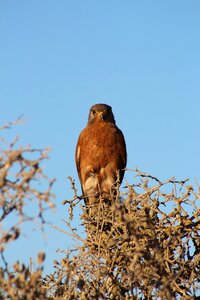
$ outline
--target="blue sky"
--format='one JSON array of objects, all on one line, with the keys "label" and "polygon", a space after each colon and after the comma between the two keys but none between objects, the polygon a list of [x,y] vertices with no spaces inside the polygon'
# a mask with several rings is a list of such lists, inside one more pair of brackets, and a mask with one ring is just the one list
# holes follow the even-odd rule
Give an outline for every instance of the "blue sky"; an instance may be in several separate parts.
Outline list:
[{"label": "blue sky", "polygon": [[[129,1],[116,1],[112,0],[90,1],[56,1],[48,0],[22,1],[0,1],[0,84],[1,124],[15,119],[23,113],[26,125],[15,127],[12,132],[7,133],[8,137],[12,135],[20,135],[19,145],[30,144],[34,147],[51,147],[50,159],[45,163],[45,170],[49,177],[56,177],[57,181],[54,187],[55,199],[57,210],[51,217],[55,225],[65,229],[65,225],[60,219],[67,219],[67,208],[62,206],[62,199],[71,198],[72,193],[66,176],[74,177],[81,194],[74,159],[74,153],[77,139],[80,132],[86,124],[90,106],[96,103],[106,103],[112,105],[118,127],[124,132],[127,144],[129,168],[138,168],[164,180],[175,175],[177,179],[191,178],[193,184],[195,176],[199,180],[200,119],[199,115],[200,107],[200,1],[154,1]],[[47,231],[49,236],[45,242],[39,233],[32,231],[8,249],[8,258],[13,261],[19,258],[28,261],[30,255],[34,257],[39,250],[45,250],[47,254],[46,269],[52,270],[51,263],[59,256],[55,252],[56,248],[67,249],[72,243],[70,238],[49,227]],[[134,173],[127,172],[125,179],[132,183],[134,182]],[[76,218],[78,224],[80,215],[78,210]]]}]

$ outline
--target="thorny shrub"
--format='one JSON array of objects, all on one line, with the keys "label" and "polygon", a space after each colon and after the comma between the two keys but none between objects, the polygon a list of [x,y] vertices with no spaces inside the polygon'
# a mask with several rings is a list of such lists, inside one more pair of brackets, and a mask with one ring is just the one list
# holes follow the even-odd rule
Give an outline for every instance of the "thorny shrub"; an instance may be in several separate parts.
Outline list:
[{"label": "thorny shrub", "polygon": [[[24,205],[32,201],[38,204],[38,213],[35,217],[41,219],[41,224],[45,225],[43,214],[44,210],[52,206],[51,197],[51,189],[53,181],[49,180],[43,173],[40,164],[46,157],[46,152],[33,150],[29,148],[14,150],[14,142],[8,149],[1,152],[0,171],[0,188],[1,220],[4,221],[10,214],[17,213],[19,220],[5,232],[1,225],[1,254],[4,264],[0,269],[0,299],[59,299],[125,299],[198,299],[200,284],[200,226],[199,207],[200,189],[197,183],[195,188],[188,184],[188,180],[182,181],[177,181],[173,178],[163,182],[153,176],[137,171],[132,185],[128,184],[120,194],[119,189],[112,200],[100,198],[88,207],[82,206],[81,220],[86,235],[78,234],[76,229],[71,224],[80,202],[84,203],[83,198],[78,196],[74,181],[70,178],[74,196],[72,200],[66,200],[62,203],[69,206],[68,234],[77,242],[77,246],[65,252],[65,257],[59,261],[54,262],[55,272],[43,277],[42,272],[45,253],[38,253],[38,269],[33,272],[31,267],[18,262],[11,268],[4,256],[4,252],[8,243],[14,242],[20,235],[20,223],[26,221],[33,221],[24,209]],[[48,185],[46,191],[39,191],[35,183],[38,176],[48,181]],[[32,160],[29,156],[35,152],[40,156]],[[10,177],[10,170],[15,173]],[[25,157],[28,150],[29,158]],[[17,168],[12,167],[16,164]]]},{"label": "thorny shrub", "polygon": [[[80,246],[68,252],[66,258],[59,263],[54,278],[60,282],[60,287],[54,286],[56,295],[60,295],[65,299],[185,299],[198,299],[197,293],[200,288],[200,227],[199,206],[200,190],[197,184],[197,193],[193,187],[187,184],[189,180],[177,181],[173,178],[163,182],[150,175],[136,171],[136,176],[139,180],[137,184],[127,185],[125,192],[117,195],[114,200],[110,202],[105,199],[100,198],[89,208],[91,213],[86,213],[85,207],[81,217],[87,233],[86,239],[81,239],[72,228],[72,233],[75,239],[80,241]],[[70,204],[71,215],[73,220],[73,210],[80,198],[76,195],[75,183],[71,180],[75,195],[73,200],[64,202]]]},{"label": "thorny shrub", "polygon": [[[0,222],[0,252],[2,264],[0,267],[0,299],[45,299],[46,291],[42,285],[42,264],[45,257],[44,253],[38,253],[38,267],[35,272],[31,271],[31,267],[16,261],[12,269],[6,259],[6,247],[15,241],[20,238],[22,225],[26,222],[36,222],[40,221],[41,229],[45,224],[45,211],[54,207],[54,203],[50,200],[53,196],[51,191],[54,180],[49,180],[44,173],[41,165],[48,155],[48,150],[42,150],[29,147],[17,147],[17,139],[9,143],[1,135],[0,140]],[[15,124],[20,122],[20,120],[15,121],[0,127],[0,131],[3,132],[11,127]],[[37,184],[41,181],[43,189]],[[27,208],[31,206],[31,212]],[[14,253],[14,244],[12,249]]]}]

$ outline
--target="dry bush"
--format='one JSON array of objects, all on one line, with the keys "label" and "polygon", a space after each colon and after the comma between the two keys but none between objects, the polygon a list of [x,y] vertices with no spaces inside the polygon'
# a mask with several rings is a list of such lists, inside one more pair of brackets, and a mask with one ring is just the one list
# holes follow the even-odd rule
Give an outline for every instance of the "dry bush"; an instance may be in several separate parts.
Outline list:
[{"label": "dry bush", "polygon": [[[200,288],[200,227],[199,206],[200,190],[197,183],[195,189],[186,181],[177,181],[173,179],[162,182],[153,176],[136,171],[136,176],[133,180],[135,184],[129,185],[119,194],[119,189],[112,200],[100,198],[88,208],[82,207],[82,213],[81,217],[84,234],[78,234],[76,229],[71,225],[80,202],[84,203],[83,199],[77,195],[77,191],[73,179],[71,183],[74,194],[73,200],[63,202],[69,207],[68,233],[76,244],[69,251],[65,251],[65,257],[54,263],[55,272],[43,277],[42,272],[45,253],[38,253],[38,266],[34,272],[31,267],[17,261],[12,267],[4,256],[8,244],[14,247],[14,241],[20,237],[21,224],[27,221],[41,220],[41,226],[45,226],[44,212],[53,205],[51,201],[52,196],[51,191],[53,181],[48,179],[42,171],[41,164],[47,157],[46,151],[29,148],[17,148],[15,142],[2,147],[0,165],[0,215],[2,222],[13,216],[10,227],[3,226],[3,222],[0,229],[1,238],[0,251],[3,263],[0,269],[0,299],[21,299],[25,300],[38,299],[71,299],[136,299],[198,299],[198,292]],[[34,216],[29,215],[26,207],[35,202],[36,207]],[[47,182],[38,187],[36,180],[41,180]]]},{"label": "dry bush", "polygon": [[[115,200],[110,203],[101,198],[90,207],[91,214],[89,216],[83,206],[82,220],[87,232],[87,239],[81,239],[72,228],[71,233],[80,245],[68,252],[65,258],[61,263],[57,263],[57,271],[53,276],[54,280],[59,281],[61,286],[55,285],[55,281],[52,286],[55,290],[55,295],[60,295],[61,299],[194,299],[197,291],[200,287],[200,223],[198,203],[200,196],[200,190],[194,191],[192,186],[187,185],[187,181],[177,181],[173,179],[163,182],[149,175],[137,171],[136,173],[139,178],[138,184],[127,186],[127,192],[117,196]],[[76,190],[73,184],[75,193],[74,200],[64,202],[69,203],[71,213],[79,200],[76,194]],[[49,285],[52,279],[50,275],[48,282]]]},{"label": "dry bush", "polygon": [[[0,299],[45,299],[46,291],[42,287],[42,264],[45,255],[41,253],[38,254],[38,267],[36,271],[32,271],[30,266],[26,266],[22,263],[16,262],[13,267],[7,262],[6,255],[6,249],[8,245],[12,243],[13,253],[15,250],[14,245],[14,241],[20,238],[22,225],[26,222],[36,222],[40,221],[41,229],[45,224],[45,211],[54,206],[51,201],[52,195],[51,190],[54,180],[49,180],[43,172],[41,165],[43,161],[47,159],[48,151],[44,150],[34,149],[30,147],[17,147],[17,138],[9,144],[1,135],[0,160],[0,218],[1,222],[0,229],[0,253],[3,266],[0,267]],[[1,133],[8,129],[21,120],[0,127]],[[43,183],[39,186],[38,182]]]}]

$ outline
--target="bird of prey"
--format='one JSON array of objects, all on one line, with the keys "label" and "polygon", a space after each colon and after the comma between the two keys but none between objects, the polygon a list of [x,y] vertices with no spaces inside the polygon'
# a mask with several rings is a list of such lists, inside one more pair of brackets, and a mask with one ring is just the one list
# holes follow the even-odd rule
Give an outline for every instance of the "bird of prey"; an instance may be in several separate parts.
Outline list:
[{"label": "bird of prey", "polygon": [[104,104],[96,104],[91,107],[86,128],[82,130],[79,136],[76,148],[76,165],[86,205],[91,204],[91,200],[100,196],[104,198],[110,198],[117,181],[120,183],[122,182],[127,161],[127,156],[125,140],[122,132],[116,125],[111,106]]}]

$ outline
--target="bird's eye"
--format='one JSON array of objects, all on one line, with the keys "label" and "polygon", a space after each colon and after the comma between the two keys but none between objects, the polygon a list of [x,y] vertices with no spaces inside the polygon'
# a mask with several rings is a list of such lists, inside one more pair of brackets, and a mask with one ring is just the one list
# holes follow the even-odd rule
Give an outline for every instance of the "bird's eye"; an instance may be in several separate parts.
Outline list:
[{"label": "bird's eye", "polygon": [[94,115],[96,111],[94,110],[92,110],[92,114]]}]

